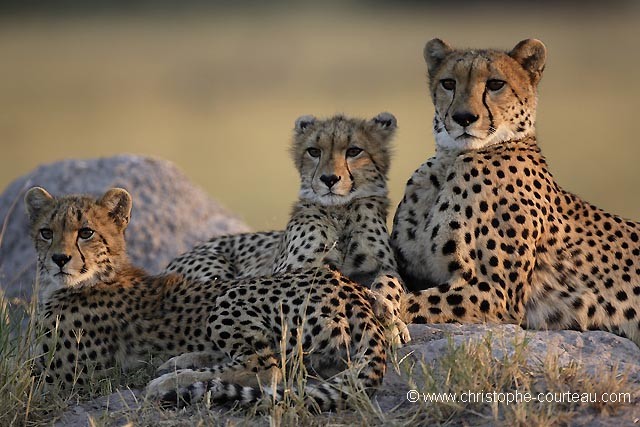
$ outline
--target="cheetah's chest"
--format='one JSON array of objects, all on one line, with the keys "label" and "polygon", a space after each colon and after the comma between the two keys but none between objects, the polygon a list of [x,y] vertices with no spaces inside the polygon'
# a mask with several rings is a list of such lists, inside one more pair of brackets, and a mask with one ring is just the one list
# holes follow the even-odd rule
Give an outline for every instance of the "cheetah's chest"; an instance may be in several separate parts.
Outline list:
[{"label": "cheetah's chest", "polygon": [[[451,230],[443,225],[453,223],[463,224],[464,220],[464,210],[462,206],[449,206],[450,192],[443,184],[451,174],[453,170],[453,159],[436,157],[422,166],[413,176],[413,185],[406,193],[404,213],[405,217],[403,222],[406,227],[405,233],[407,237],[403,249],[413,276],[421,282],[421,287],[436,285],[449,279],[450,275],[446,260],[436,248],[447,234],[457,233],[457,230]],[[422,262],[428,253],[428,262]],[[415,239],[408,238],[416,235]]]}]

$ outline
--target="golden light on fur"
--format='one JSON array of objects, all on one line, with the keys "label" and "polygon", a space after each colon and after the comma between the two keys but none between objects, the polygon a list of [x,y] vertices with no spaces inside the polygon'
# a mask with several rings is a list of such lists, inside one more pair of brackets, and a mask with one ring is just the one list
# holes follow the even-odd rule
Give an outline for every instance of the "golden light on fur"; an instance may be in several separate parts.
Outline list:
[{"label": "golden light on fur", "polygon": [[546,58],[546,49],[543,43],[535,39],[522,40],[509,52],[486,49],[478,49],[456,50],[440,39],[432,39],[425,45],[424,56],[428,69],[430,93],[436,110],[433,126],[436,142],[439,147],[459,151],[480,148],[505,141],[525,138],[534,132],[537,97],[536,90],[544,69]]},{"label": "golden light on fur", "polygon": [[386,196],[387,192],[386,179],[389,167],[390,153],[390,143],[397,127],[397,121],[391,113],[381,113],[369,121],[339,115],[323,120],[318,120],[312,116],[302,116],[296,120],[293,142],[291,148],[291,154],[301,178],[300,198],[326,205],[345,204],[356,198],[373,195]]},{"label": "golden light on fur", "polygon": [[97,280],[106,280],[114,275],[114,264],[126,259],[125,245],[123,239],[124,231],[128,223],[132,204],[131,197],[126,190],[117,188],[111,189],[99,198],[77,195],[54,198],[42,187],[34,187],[27,191],[24,199],[31,226],[31,232],[38,254],[38,277],[40,286],[39,295],[41,301],[56,290],[61,288],[93,283]]}]

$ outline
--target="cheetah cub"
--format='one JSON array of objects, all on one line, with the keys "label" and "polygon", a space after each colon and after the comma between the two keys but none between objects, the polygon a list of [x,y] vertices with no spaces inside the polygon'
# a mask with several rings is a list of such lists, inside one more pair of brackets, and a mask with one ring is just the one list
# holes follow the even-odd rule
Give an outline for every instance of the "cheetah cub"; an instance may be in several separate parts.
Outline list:
[{"label": "cheetah cub", "polygon": [[397,127],[396,117],[389,113],[381,113],[372,119],[366,120],[339,115],[323,120],[310,116],[302,116],[296,120],[291,150],[292,157],[300,176],[300,192],[285,230],[280,232],[253,233],[219,237],[195,248],[170,263],[166,271],[179,273],[192,280],[206,281],[217,278],[256,277],[327,264],[334,266],[351,279],[371,289],[376,311],[392,328],[395,343],[410,341],[408,328],[399,318],[400,298],[404,288],[399,276],[386,224],[389,204],[387,178],[391,157],[391,142]]},{"label": "cheetah cub", "polygon": [[[282,358],[287,358],[301,344],[306,369],[312,375],[329,379],[325,382],[310,382],[305,389],[312,405],[328,411],[344,402],[346,382],[371,392],[380,384],[386,369],[386,332],[373,311],[368,290],[353,282],[335,270],[316,268],[292,271],[264,278],[206,283],[188,281],[177,275],[150,276],[129,263],[125,248],[124,232],[129,222],[132,200],[124,189],[111,189],[98,199],[77,195],[54,198],[42,188],[36,187],[26,192],[25,201],[38,258],[39,295],[38,318],[44,330],[39,360],[48,384],[57,383],[64,391],[77,390],[85,394],[101,379],[113,375],[118,367],[128,369],[141,365],[152,355],[154,361],[176,356],[163,367],[172,371],[151,382],[148,388],[148,396],[175,404],[197,400],[209,391],[214,402],[236,400],[245,403],[253,402],[266,395],[281,398],[283,391],[278,388],[258,388],[257,384],[278,383]],[[284,355],[280,354],[282,341],[287,345]]]},{"label": "cheetah cub", "polygon": [[542,42],[532,39],[521,41],[509,52],[494,50],[457,50],[437,38],[426,43],[424,52],[429,78],[429,89],[435,108],[433,126],[437,152],[418,169],[407,183],[405,195],[395,215],[392,242],[406,286],[415,291],[403,299],[401,317],[408,323],[495,321],[517,323],[536,329],[602,329],[626,336],[640,344],[640,225],[603,211],[561,188],[552,176],[538,146],[535,131],[537,88],[545,65],[546,49]]},{"label": "cheetah cub", "polygon": [[296,122],[291,154],[300,176],[301,183],[298,202],[293,207],[291,216],[280,242],[273,269],[274,273],[327,264],[334,266],[351,279],[371,289],[375,312],[390,326],[394,344],[410,342],[410,335],[405,323],[399,318],[400,300],[404,287],[397,272],[397,264],[390,245],[390,239],[386,224],[389,202],[387,186],[387,175],[390,163],[390,142],[397,127],[396,118],[389,113],[381,113],[369,121],[345,117],[340,115],[324,120],[318,120],[312,116],[302,116]]}]

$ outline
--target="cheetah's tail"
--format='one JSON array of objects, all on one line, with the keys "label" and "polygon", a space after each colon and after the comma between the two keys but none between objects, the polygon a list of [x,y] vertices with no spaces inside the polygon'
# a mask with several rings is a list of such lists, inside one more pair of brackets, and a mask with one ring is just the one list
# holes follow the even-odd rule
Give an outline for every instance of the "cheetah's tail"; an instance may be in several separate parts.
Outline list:
[{"label": "cheetah's tail", "polygon": [[[170,391],[160,397],[161,404],[166,407],[181,407],[202,401],[209,392],[212,403],[238,402],[243,405],[256,403],[263,398],[273,398],[277,401],[283,401],[285,392],[280,386],[274,390],[270,387],[263,388],[244,386],[215,379],[202,381]],[[339,407],[344,406],[349,394],[341,378],[334,378],[325,382],[308,384],[305,388],[307,406],[311,409],[315,408],[322,412],[335,410]],[[366,389],[368,394],[372,394],[372,389]]]}]

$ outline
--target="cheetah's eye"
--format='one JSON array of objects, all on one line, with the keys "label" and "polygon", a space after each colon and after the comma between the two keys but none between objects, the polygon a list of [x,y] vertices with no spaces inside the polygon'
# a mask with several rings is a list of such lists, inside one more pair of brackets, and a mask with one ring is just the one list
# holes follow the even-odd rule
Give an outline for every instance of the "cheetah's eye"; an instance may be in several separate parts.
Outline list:
[{"label": "cheetah's eye", "polygon": [[346,150],[346,157],[355,157],[359,155],[363,150],[361,148],[357,147],[351,147]]},{"label": "cheetah's eye", "polygon": [[44,228],[40,230],[40,236],[45,240],[51,240],[53,236],[53,232],[52,230],[47,228]]},{"label": "cheetah's eye", "polygon": [[86,228],[82,228],[78,231],[78,235],[81,239],[86,240],[92,237],[94,233],[94,230],[84,227]]},{"label": "cheetah's eye", "polygon": [[502,80],[495,79],[491,79],[487,81],[486,86],[488,90],[493,91],[497,91],[504,87],[504,86],[506,82]]},{"label": "cheetah's eye", "polygon": [[311,147],[307,149],[307,152],[311,157],[316,158],[320,157],[321,153],[321,150],[317,148]]},{"label": "cheetah's eye", "polygon": [[454,90],[456,86],[456,81],[452,79],[443,79],[439,81],[441,82],[440,83],[443,88],[448,91]]}]

